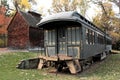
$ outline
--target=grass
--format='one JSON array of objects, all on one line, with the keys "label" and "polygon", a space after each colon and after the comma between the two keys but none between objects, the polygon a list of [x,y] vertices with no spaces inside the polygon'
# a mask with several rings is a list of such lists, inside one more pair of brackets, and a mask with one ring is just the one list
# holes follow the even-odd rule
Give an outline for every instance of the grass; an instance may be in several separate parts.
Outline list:
[{"label": "grass", "polygon": [[113,54],[107,57],[107,59],[96,64],[94,64],[88,69],[81,73],[75,74],[77,75],[73,75],[66,73],[59,73],[56,77],[56,74],[48,73],[47,69],[39,70],[34,69],[32,70],[24,70],[16,69],[16,65],[21,61],[19,60],[30,58],[32,58],[38,55],[34,53],[22,52],[18,52],[16,53],[12,53],[1,55],[0,56],[0,80],[120,80],[120,54]]}]

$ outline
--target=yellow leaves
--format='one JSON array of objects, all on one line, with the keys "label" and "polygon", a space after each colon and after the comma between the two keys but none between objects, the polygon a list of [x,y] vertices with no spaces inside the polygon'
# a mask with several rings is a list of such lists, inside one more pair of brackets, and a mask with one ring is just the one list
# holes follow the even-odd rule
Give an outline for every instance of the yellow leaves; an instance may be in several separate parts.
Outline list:
[{"label": "yellow leaves", "polygon": [[24,8],[28,8],[29,10],[30,6],[30,2],[29,4],[28,0],[21,0],[20,3],[20,5]]},{"label": "yellow leaves", "polygon": [[113,32],[114,31],[109,31],[109,33],[112,38],[113,42],[115,42],[119,40],[120,40],[120,36],[119,33]]},{"label": "yellow leaves", "polygon": [[17,7],[18,7],[23,10],[30,9],[31,6],[29,2],[27,1],[29,0],[14,0],[14,2],[16,6]]}]

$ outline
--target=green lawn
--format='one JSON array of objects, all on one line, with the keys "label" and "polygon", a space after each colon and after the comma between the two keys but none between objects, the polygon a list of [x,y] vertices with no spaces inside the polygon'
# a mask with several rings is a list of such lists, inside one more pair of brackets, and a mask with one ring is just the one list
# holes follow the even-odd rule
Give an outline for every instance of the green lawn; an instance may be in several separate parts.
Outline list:
[{"label": "green lawn", "polygon": [[21,61],[19,60],[30,58],[32,58],[38,55],[35,53],[22,52],[18,52],[16,53],[10,53],[2,55],[0,55],[0,80],[120,80],[120,54],[113,54],[108,57],[103,61],[96,64],[94,64],[88,69],[81,73],[75,74],[77,75],[73,75],[66,73],[59,73],[56,77],[56,74],[48,73],[48,70],[47,69],[39,70],[34,69],[32,70],[24,70],[16,69],[16,65]]}]

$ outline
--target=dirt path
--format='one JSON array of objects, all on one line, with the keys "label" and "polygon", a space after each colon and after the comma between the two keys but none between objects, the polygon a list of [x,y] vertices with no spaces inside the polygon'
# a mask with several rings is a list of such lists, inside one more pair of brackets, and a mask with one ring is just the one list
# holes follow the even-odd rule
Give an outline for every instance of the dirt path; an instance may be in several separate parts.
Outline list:
[{"label": "dirt path", "polygon": [[11,52],[30,52],[27,50],[13,50],[6,48],[0,48],[0,55],[3,54]]}]

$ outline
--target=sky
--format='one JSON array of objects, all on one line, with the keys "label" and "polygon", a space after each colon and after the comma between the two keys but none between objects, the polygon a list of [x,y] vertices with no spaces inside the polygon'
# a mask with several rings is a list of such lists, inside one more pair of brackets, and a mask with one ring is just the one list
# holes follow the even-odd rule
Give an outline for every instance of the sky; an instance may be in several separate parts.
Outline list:
[{"label": "sky", "polygon": [[50,9],[52,5],[52,0],[36,0],[37,5],[32,5],[32,10],[35,11],[40,11],[41,8],[43,10],[43,14],[47,14],[45,15],[49,14],[47,13],[48,9]]},{"label": "sky", "polygon": [[[32,8],[31,9],[32,11],[41,13],[47,16],[48,14],[49,16],[48,11],[48,9],[51,9],[52,4],[52,0],[35,0],[37,4],[36,5],[32,4]],[[97,14],[97,11],[99,11],[99,7],[98,9],[94,4],[91,4],[90,7],[92,8],[88,9],[87,13],[86,18],[91,21],[93,17]],[[14,8],[14,6],[12,2],[12,0],[8,0],[9,5],[10,3],[11,8]],[[112,5],[114,6],[113,9],[115,12],[118,12],[118,9],[115,5],[115,4]],[[42,12],[39,11],[43,10],[42,11]]]},{"label": "sky", "polygon": [[[48,9],[50,9],[52,5],[52,0],[36,0],[37,4],[38,5],[32,5],[32,7],[33,11],[37,11],[35,12],[39,11],[40,7],[43,8],[43,14],[47,15],[45,16],[50,15],[48,13]],[[92,20],[92,16],[93,18],[97,13],[96,14],[94,10],[98,10],[97,9],[95,5],[90,5],[92,6],[91,9],[88,10],[88,15],[86,17],[87,19]]]},{"label": "sky", "polygon": [[[40,12],[40,9],[43,9],[43,14],[49,14],[47,12],[48,8],[49,10],[52,5],[52,0],[35,0],[37,4],[36,5],[32,4],[32,6],[31,10],[36,12]],[[14,1],[12,0],[8,0],[8,4],[10,5],[10,8],[15,9],[15,8],[12,2]]]}]

